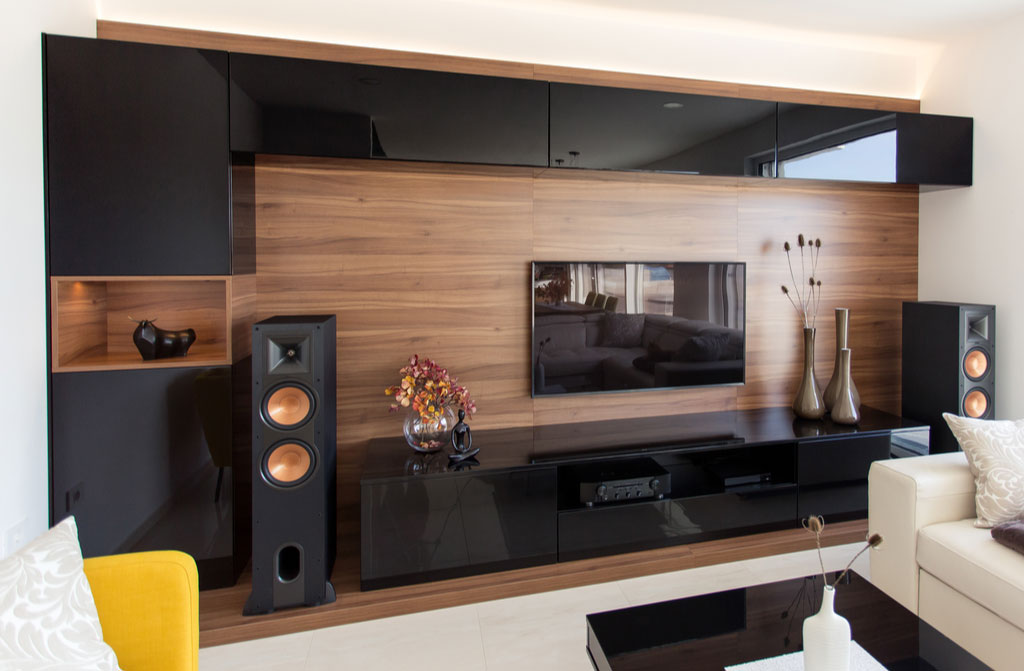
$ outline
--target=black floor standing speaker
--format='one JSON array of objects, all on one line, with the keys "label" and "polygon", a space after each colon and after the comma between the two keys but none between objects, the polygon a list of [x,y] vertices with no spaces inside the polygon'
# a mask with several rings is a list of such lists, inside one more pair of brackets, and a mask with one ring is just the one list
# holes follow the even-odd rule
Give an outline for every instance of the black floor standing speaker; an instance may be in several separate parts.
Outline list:
[{"label": "black floor standing speaker", "polygon": [[252,492],[253,515],[252,592],[242,612],[246,615],[265,614],[281,608],[303,605],[312,606],[335,601],[335,591],[329,580],[336,553],[336,320],[335,315],[276,316],[253,325],[252,358],[253,371]]},{"label": "black floor standing speaker", "polygon": [[902,413],[905,417],[927,423],[931,426],[930,453],[958,451],[960,447],[942,417],[943,412],[990,420],[995,414],[995,306],[938,302],[903,302],[902,348]]}]

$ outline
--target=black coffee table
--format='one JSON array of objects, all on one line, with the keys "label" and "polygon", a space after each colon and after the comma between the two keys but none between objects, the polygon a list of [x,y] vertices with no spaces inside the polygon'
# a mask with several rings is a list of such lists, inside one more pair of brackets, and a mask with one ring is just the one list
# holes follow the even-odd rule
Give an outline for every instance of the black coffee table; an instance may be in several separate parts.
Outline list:
[{"label": "black coffee table", "polygon": [[[596,671],[695,671],[706,670],[721,671],[723,667],[802,650],[802,620],[819,610],[823,581],[820,575],[587,615],[587,650]],[[848,583],[840,585],[835,599],[836,611],[850,621],[853,640],[891,671],[970,671],[988,668],[857,574],[850,573]]]}]

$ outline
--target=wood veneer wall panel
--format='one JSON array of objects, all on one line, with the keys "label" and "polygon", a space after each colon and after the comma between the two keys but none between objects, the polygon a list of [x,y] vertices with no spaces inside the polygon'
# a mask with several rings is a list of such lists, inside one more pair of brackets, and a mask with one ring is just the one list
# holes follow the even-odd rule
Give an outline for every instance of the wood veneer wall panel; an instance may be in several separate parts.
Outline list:
[{"label": "wood veneer wall panel", "polygon": [[137,324],[132,320],[151,319],[161,328],[175,331],[193,328],[198,336],[189,353],[210,351],[214,348],[227,355],[227,298],[226,279],[179,281],[132,281],[107,283],[107,352],[116,355],[138,355],[132,336]]},{"label": "wood veneer wall panel", "polygon": [[61,367],[96,348],[105,350],[107,324],[105,316],[106,310],[106,284],[75,281],[67,282],[55,277],[51,278],[52,340],[55,356],[54,364]]},{"label": "wood veneer wall panel", "polygon": [[529,424],[532,419],[529,392],[529,260],[531,256],[532,176],[531,169],[441,167],[399,163],[260,157],[256,169],[257,197],[258,319],[276,314],[329,313],[338,314],[338,388],[339,502],[354,502],[366,442],[373,436],[400,434],[402,415],[388,413],[384,388],[397,380],[397,370],[413,352],[434,358],[457,374],[479,400],[480,413],[473,426],[483,428]]},{"label": "wood veneer wall panel", "polygon": [[[257,319],[280,313],[333,313],[338,314],[340,502],[353,503],[366,443],[370,437],[400,433],[400,417],[387,414],[383,389],[412,352],[435,358],[456,372],[473,392],[481,409],[472,426],[484,428],[708,411],[790,404],[802,365],[800,322],[778,287],[790,281],[781,243],[801,232],[824,240],[820,273],[824,283],[816,349],[818,379],[825,386],[833,370],[834,306],[850,307],[854,374],[866,404],[898,412],[901,302],[917,298],[917,188],[907,186],[737,179],[584,171],[565,171],[260,156],[257,167]],[[736,260],[748,262],[746,386],[530,399],[529,263],[533,260],[571,260]]]},{"label": "wood veneer wall panel", "polygon": [[[373,619],[593,584],[728,562],[813,549],[814,541],[803,529],[791,529],[610,556],[363,592],[359,592],[357,580],[350,586],[339,582],[336,568],[333,583],[337,590],[337,601],[320,607],[286,609],[256,618],[240,615],[249,592],[249,585],[244,574],[238,586],[200,592],[200,647],[206,647]],[[821,544],[826,547],[862,541],[868,528],[866,519],[826,525]]]},{"label": "wood veneer wall panel", "polygon": [[852,352],[852,371],[864,404],[895,413],[899,411],[902,301],[917,299],[918,190],[917,186],[785,181],[744,181],[739,188],[739,255],[748,263],[747,362],[747,383],[739,392],[739,408],[749,408],[789,404],[795,394],[802,363],[802,323],[781,290],[781,285],[793,286],[782,245],[787,240],[793,244],[794,270],[800,276],[800,256],[795,242],[799,232],[823,242],[817,273],[823,284],[817,323],[815,367],[820,386],[826,386],[832,374],[835,348],[834,307],[848,307],[851,311],[849,342]]},{"label": "wood veneer wall panel", "polygon": [[[550,170],[537,173],[534,192],[533,259],[563,261],[659,261],[692,260],[725,261],[740,260],[737,256],[737,178],[690,177],[612,172]],[[612,394],[534,398],[533,423],[540,424],[735,409],[737,387],[707,389],[672,390],[642,395]]]},{"label": "wood veneer wall panel", "polygon": [[568,67],[451,56],[266,37],[97,20],[97,34],[99,38],[233,51],[237,52],[420,69],[575,83],[799,103],[828,105],[907,112],[920,112],[919,100],[681,78]]},{"label": "wood veneer wall panel", "polygon": [[252,347],[252,329],[257,308],[257,278],[255,274],[231,276],[229,285],[230,293],[229,301],[231,320],[231,362],[235,363],[251,355]]}]

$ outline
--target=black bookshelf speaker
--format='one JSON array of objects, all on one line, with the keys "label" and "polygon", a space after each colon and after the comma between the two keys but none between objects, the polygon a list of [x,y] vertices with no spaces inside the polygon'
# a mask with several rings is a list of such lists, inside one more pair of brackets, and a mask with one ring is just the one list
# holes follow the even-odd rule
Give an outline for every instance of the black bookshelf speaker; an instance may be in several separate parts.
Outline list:
[{"label": "black bookshelf speaker", "polygon": [[276,316],[253,325],[252,358],[253,409],[252,488],[253,521],[252,592],[242,612],[246,615],[261,614],[292,606],[314,606],[335,601],[335,591],[329,580],[336,554],[336,322],[334,315]]},{"label": "black bookshelf speaker", "polygon": [[943,412],[981,419],[993,419],[995,407],[995,306],[941,302],[904,302],[902,336],[902,415],[926,423],[931,427],[930,452],[949,452],[959,450],[959,446],[942,417]]}]

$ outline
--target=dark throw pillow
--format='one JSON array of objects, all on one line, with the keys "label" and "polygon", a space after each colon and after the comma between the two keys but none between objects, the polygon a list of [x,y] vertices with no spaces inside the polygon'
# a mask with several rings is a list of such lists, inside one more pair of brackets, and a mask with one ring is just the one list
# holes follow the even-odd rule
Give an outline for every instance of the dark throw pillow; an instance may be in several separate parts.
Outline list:
[{"label": "dark throw pillow", "polygon": [[663,350],[657,343],[652,341],[648,346],[646,355],[637,358],[633,360],[632,365],[637,369],[649,373],[654,373],[655,365],[660,362],[665,362],[670,361],[673,354],[671,350]]},{"label": "dark throw pillow", "polygon": [[991,529],[991,534],[994,539],[1001,544],[1019,553],[1024,554],[1024,521],[1009,521],[997,525]]},{"label": "dark throw pillow", "polygon": [[641,314],[617,314],[611,313],[605,316],[602,322],[602,330],[600,346],[609,347],[637,347],[641,345],[642,334],[644,325],[645,315]]},{"label": "dark throw pillow", "polygon": [[673,358],[678,361],[701,362],[719,361],[725,353],[728,342],[728,335],[724,333],[717,333],[693,337],[684,343]]}]

